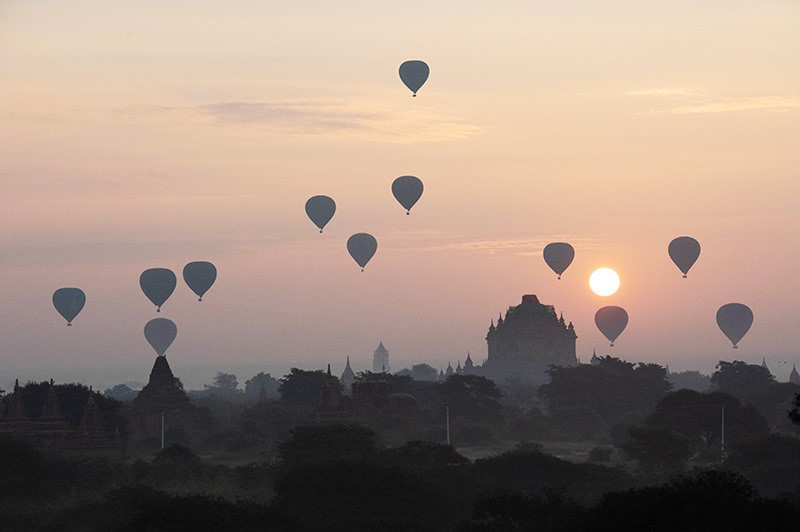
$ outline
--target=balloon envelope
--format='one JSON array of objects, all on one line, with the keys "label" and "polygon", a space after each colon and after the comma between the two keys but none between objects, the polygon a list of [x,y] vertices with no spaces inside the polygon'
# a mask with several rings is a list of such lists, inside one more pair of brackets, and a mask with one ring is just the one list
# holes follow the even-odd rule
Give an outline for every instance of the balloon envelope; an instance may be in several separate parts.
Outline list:
[{"label": "balloon envelope", "polygon": [[193,292],[198,296],[200,302],[203,296],[213,284],[217,276],[217,269],[212,263],[204,261],[197,261],[186,264],[183,270],[183,277],[186,283]]},{"label": "balloon envelope", "polygon": [[333,199],[324,195],[317,195],[308,199],[305,205],[305,209],[306,213],[313,223],[319,228],[321,234],[324,227],[332,218],[336,209],[336,205]]},{"label": "balloon envelope", "polygon": [[352,257],[363,270],[366,265],[374,255],[377,249],[377,241],[372,235],[365,233],[359,233],[351,236],[347,242],[347,247],[348,251]]},{"label": "balloon envelope", "polygon": [[147,323],[144,328],[144,335],[148,342],[159,356],[163,356],[176,337],[177,333],[177,327],[175,323],[168,319],[164,318],[155,318]]},{"label": "balloon envelope", "polygon": [[670,257],[683,274],[685,279],[689,270],[698,259],[700,252],[700,245],[698,241],[691,237],[685,236],[675,238],[671,241],[668,247],[668,252]]},{"label": "balloon envelope", "polygon": [[749,307],[740,303],[730,303],[724,305],[718,309],[716,316],[716,320],[719,327],[732,343],[734,348],[737,348],[737,344],[749,330],[753,322],[753,313]]},{"label": "balloon envelope", "polygon": [[177,279],[175,275],[171,270],[163,268],[153,268],[144,271],[140,276],[140,286],[145,295],[158,307],[157,312],[160,308],[170,296],[176,287]]},{"label": "balloon envelope", "polygon": [[575,253],[574,249],[570,244],[561,242],[554,242],[546,245],[543,251],[543,257],[548,266],[557,274],[560,280],[562,274],[569,266],[573,261]]},{"label": "balloon envelope", "polygon": [[428,79],[429,73],[429,67],[425,62],[418,60],[404,61],[399,68],[399,74],[402,81],[412,92],[415,97],[417,92]]},{"label": "balloon envelope", "polygon": [[612,347],[616,339],[624,330],[628,323],[628,314],[623,308],[616,306],[606,306],[599,309],[595,315],[595,321],[596,325],[603,335],[611,342]]},{"label": "balloon envelope", "polygon": [[392,184],[392,192],[397,201],[407,210],[407,214],[420,198],[423,192],[424,187],[422,181],[418,178],[414,176],[402,176],[395,179]]},{"label": "balloon envelope", "polygon": [[67,321],[67,325],[71,327],[71,322],[80,312],[84,306],[86,299],[85,294],[80,288],[60,288],[55,291],[52,297],[53,304],[56,309]]}]

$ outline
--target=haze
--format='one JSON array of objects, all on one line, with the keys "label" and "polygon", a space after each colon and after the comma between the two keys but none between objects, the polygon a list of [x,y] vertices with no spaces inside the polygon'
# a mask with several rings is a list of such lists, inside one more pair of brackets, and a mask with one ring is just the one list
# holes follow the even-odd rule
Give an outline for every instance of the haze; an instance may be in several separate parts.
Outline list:
[{"label": "haze", "polygon": [[[366,369],[379,340],[390,350],[393,369],[424,361],[439,366],[471,355],[483,361],[489,321],[530,292],[575,323],[579,358],[598,353],[708,372],[720,359],[759,362],[764,355],[778,380],[785,380],[797,355],[799,218],[800,6],[792,1],[711,3],[608,2],[594,9],[577,2],[400,2],[325,4],[314,2],[157,2],[41,1],[0,5],[0,122],[0,343],[5,377],[50,378],[53,372],[79,368],[101,380],[103,367],[137,367],[144,382],[154,354],[141,335],[144,324],[158,314],[137,285],[140,271],[155,266],[180,271],[189,260],[212,260],[220,275],[200,304],[182,281],[160,314],[177,322],[179,336],[167,354],[177,376],[188,366],[324,367],[329,362],[339,374],[349,354],[356,370]],[[715,309],[730,301],[753,308],[755,324],[735,352],[715,324]],[[626,307],[631,322],[612,350],[593,324],[594,312],[607,303]],[[88,303],[69,330],[51,305],[51,293],[64,285],[82,287]],[[670,239],[691,234],[704,248],[686,280],[666,255]],[[391,195],[391,182],[400,175],[418,175],[426,191],[409,217]],[[321,236],[304,214],[304,201],[317,193],[334,197],[338,211]],[[348,235],[367,231],[378,238],[378,252],[362,273],[344,249]],[[550,241],[571,242],[576,259],[559,282],[540,256]],[[432,73],[416,99],[401,83],[396,69],[406,59],[423,59]],[[605,299],[589,291],[588,275],[602,265],[617,270],[621,290]]]}]

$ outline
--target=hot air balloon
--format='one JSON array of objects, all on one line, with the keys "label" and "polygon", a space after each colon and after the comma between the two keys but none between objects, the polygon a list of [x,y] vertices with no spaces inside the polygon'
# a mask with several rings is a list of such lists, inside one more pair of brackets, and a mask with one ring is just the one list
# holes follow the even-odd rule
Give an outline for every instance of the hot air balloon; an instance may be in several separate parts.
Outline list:
[{"label": "hot air balloon", "polygon": [[543,257],[548,266],[558,275],[560,281],[562,273],[569,267],[573,260],[575,253],[574,249],[570,244],[561,242],[554,242],[546,245],[543,250]]},{"label": "hot air balloon", "polygon": [[54,293],[52,297],[53,304],[56,309],[67,321],[67,325],[71,327],[71,322],[80,312],[84,306],[86,299],[85,294],[80,288],[59,288]]},{"label": "hot air balloon", "polygon": [[140,285],[143,292],[157,307],[157,312],[160,312],[160,308],[170,296],[176,287],[177,279],[175,275],[171,270],[163,268],[153,268],[144,271],[140,276]]},{"label": "hot air balloon", "polygon": [[736,349],[739,342],[749,330],[753,322],[753,313],[749,307],[740,303],[730,303],[724,305],[717,310],[716,319],[718,325],[721,330],[733,344],[733,348]]},{"label": "hot air balloon", "polygon": [[412,92],[415,98],[417,92],[427,80],[429,75],[429,67],[425,62],[418,60],[412,60],[406,61],[399,66],[399,74],[402,81]]},{"label": "hot air balloon", "polygon": [[217,269],[212,263],[204,261],[196,261],[186,264],[183,270],[183,277],[186,283],[189,287],[198,297],[198,301],[202,301],[203,295],[208,291],[215,281],[217,274]]},{"label": "hot air balloon", "polygon": [[595,320],[596,326],[611,343],[612,348],[616,339],[624,330],[628,323],[628,314],[623,308],[616,306],[606,306],[599,309],[595,315]]},{"label": "hot air balloon", "polygon": [[156,318],[149,321],[144,328],[144,335],[148,342],[159,356],[163,356],[176,337],[177,333],[177,327],[175,323],[168,319],[164,318]]},{"label": "hot air balloon", "polygon": [[351,236],[347,242],[347,247],[348,251],[352,257],[357,263],[363,271],[366,265],[374,255],[377,249],[377,240],[372,235],[365,233],[358,233]]},{"label": "hot air balloon", "polygon": [[685,279],[689,270],[698,259],[700,252],[700,245],[698,241],[691,237],[685,236],[675,238],[671,241],[668,247],[668,252],[670,257],[683,274]]},{"label": "hot air balloon", "polygon": [[395,179],[392,184],[392,192],[397,201],[407,210],[407,215],[410,214],[410,210],[417,202],[420,198],[423,192],[423,184],[421,180],[414,176],[402,176]]},{"label": "hot air balloon", "polygon": [[308,199],[305,205],[305,209],[306,213],[313,223],[320,229],[321,234],[325,225],[330,221],[334,214],[336,209],[336,205],[333,199],[324,195],[317,195]]}]

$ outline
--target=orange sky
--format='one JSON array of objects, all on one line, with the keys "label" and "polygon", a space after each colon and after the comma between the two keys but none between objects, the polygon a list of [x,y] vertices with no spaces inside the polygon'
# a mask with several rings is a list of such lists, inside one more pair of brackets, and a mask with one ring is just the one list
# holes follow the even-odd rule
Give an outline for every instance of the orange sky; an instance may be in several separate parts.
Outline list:
[{"label": "orange sky", "polygon": [[[381,339],[389,349],[396,369],[413,362],[454,363],[468,351],[483,360],[487,323],[524,293],[535,293],[575,323],[580,357],[611,352],[592,321],[599,305],[625,306],[631,321],[612,352],[620,357],[707,371],[720,359],[773,360],[772,370],[783,380],[797,357],[798,278],[800,167],[800,6],[795,2],[609,2],[589,9],[581,2],[373,2],[321,7],[318,2],[140,2],[122,8],[113,2],[65,0],[0,5],[0,364],[45,379],[54,366],[150,365],[152,354],[140,331],[155,314],[137,285],[144,268],[164,266],[177,272],[190,260],[212,260],[220,278],[200,305],[182,282],[162,313],[178,323],[178,338],[167,354],[173,364],[301,363],[308,367],[341,366],[347,354],[364,370]],[[713,320],[720,304],[746,302],[756,314],[753,327],[734,353]],[[68,330],[49,302],[60,286],[80,286],[87,294],[87,307]],[[667,258],[667,243],[678,235],[693,235],[704,248],[686,281]],[[541,259],[541,247],[553,240],[573,242],[577,258],[559,283]],[[425,182],[425,194],[408,217],[389,194],[393,178],[414,174]],[[315,193],[333,196],[339,210],[322,236],[304,216],[303,202]],[[363,275],[345,252],[346,238],[355,232],[370,232],[378,238],[379,250]],[[396,68],[406,59],[423,59],[431,66],[431,77],[414,100],[399,80]],[[588,289],[588,273],[603,265],[618,270],[623,288],[609,299],[596,296]]]}]

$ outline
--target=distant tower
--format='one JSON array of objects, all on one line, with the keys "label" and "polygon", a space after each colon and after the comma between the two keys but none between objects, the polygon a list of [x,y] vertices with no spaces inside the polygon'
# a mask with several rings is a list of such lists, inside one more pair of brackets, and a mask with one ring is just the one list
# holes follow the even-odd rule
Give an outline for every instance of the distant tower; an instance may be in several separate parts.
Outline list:
[{"label": "distant tower", "polygon": [[390,372],[389,353],[381,341],[379,345],[374,352],[373,361],[373,372],[376,373]]},{"label": "distant tower", "polygon": [[470,355],[469,350],[463,368],[463,373],[466,374],[473,374],[475,373],[474,369],[474,365]]},{"label": "distant tower", "polygon": [[766,363],[765,357],[762,356],[762,367],[766,369],[769,371],[768,367]]},{"label": "distant tower", "polygon": [[795,384],[800,385],[800,373],[796,370],[796,366],[797,365],[793,364],[793,368],[789,378],[789,382]]},{"label": "distant tower", "polygon": [[463,370],[461,366],[460,361],[458,361],[456,371],[455,369],[456,374],[460,374],[459,375],[463,373]]},{"label": "distant tower", "polygon": [[454,372],[454,371],[450,363],[449,362],[447,368],[445,372],[445,376],[447,377],[451,376]]},{"label": "distant tower", "polygon": [[355,380],[355,375],[350,365],[349,356],[347,358],[346,367],[341,377],[340,381],[346,391],[350,392],[354,378]]},{"label": "distant tower", "polygon": [[596,350],[593,350],[593,354],[591,359],[590,360],[590,364],[593,365],[598,365],[600,364],[600,360],[597,356],[596,354]]}]

